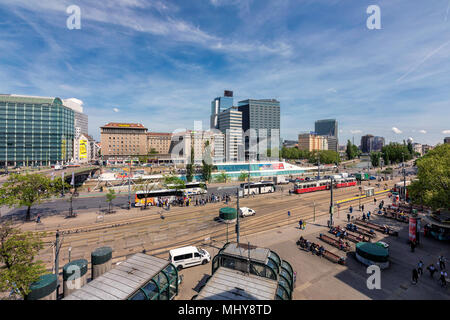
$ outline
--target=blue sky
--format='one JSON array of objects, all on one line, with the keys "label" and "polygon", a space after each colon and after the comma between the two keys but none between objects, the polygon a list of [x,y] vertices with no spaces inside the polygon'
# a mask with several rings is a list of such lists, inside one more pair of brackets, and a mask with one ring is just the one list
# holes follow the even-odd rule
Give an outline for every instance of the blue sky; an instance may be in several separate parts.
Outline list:
[{"label": "blue sky", "polygon": [[[85,111],[89,116],[89,132],[98,139],[100,126],[110,121],[141,122],[152,131],[170,132],[182,128],[193,128],[195,120],[202,120],[205,129],[209,127],[210,102],[225,90],[234,90],[235,100],[275,98],[281,102],[281,136],[286,139],[296,139],[298,132],[314,130],[314,120],[336,118],[339,123],[341,144],[353,137],[358,144],[362,134],[383,135],[389,141],[401,141],[411,136],[416,142],[437,144],[450,134],[450,0],[409,1],[405,0],[188,0],[180,1],[120,0],[98,1],[76,0],[0,0],[0,93],[7,93],[78,98],[84,102]],[[370,30],[366,27],[367,7],[375,4],[381,8],[381,30]],[[77,4],[81,9],[81,30],[68,30],[66,7]]]}]

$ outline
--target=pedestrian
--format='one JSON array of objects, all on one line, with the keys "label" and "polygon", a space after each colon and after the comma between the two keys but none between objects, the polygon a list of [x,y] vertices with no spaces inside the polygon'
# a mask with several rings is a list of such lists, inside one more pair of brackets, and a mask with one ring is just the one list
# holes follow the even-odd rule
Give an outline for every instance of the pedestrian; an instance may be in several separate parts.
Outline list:
[{"label": "pedestrian", "polygon": [[369,210],[367,214],[367,219],[370,220],[370,217],[371,213]]},{"label": "pedestrian", "polygon": [[443,255],[442,254],[439,258],[439,262],[440,270],[446,269],[445,268],[445,259]]},{"label": "pedestrian", "polygon": [[291,214],[289,210],[288,212],[288,216],[289,218]]},{"label": "pedestrian", "polygon": [[435,268],[434,264],[430,264],[427,268],[428,269],[430,273],[430,277],[433,278],[434,274],[436,271],[436,266]]},{"label": "pedestrian", "polygon": [[350,214],[348,212],[347,217],[348,222],[350,222]]},{"label": "pedestrian", "polygon": [[41,217],[39,213],[37,216],[36,223],[40,223],[41,221]]},{"label": "pedestrian", "polygon": [[421,259],[418,264],[418,273],[421,277],[423,274],[423,263]]},{"label": "pedestrian", "polygon": [[363,212],[362,216],[362,220],[365,221],[366,220],[366,216],[364,212]]},{"label": "pedestrian", "polygon": [[303,221],[301,220],[299,220],[299,229],[302,229]]},{"label": "pedestrian", "polygon": [[353,207],[351,206],[350,205],[349,210],[349,211],[351,215],[353,211]]},{"label": "pedestrian", "polygon": [[410,244],[411,248],[411,252],[414,252],[415,246],[415,241],[411,241]]},{"label": "pedestrian", "polygon": [[374,205],[376,205],[376,201],[377,202],[375,197],[374,200]]},{"label": "pedestrian", "polygon": [[307,229],[306,228],[306,221],[304,221],[303,224],[303,230]]},{"label": "pedestrian", "polygon": [[441,287],[445,287],[446,285],[446,280],[447,276],[448,276],[446,271],[444,270],[445,271],[441,271],[440,275],[440,279],[439,279],[441,283]]},{"label": "pedestrian", "polygon": [[412,274],[412,278],[413,284],[417,284],[418,280],[418,273],[416,269],[413,269]]},{"label": "pedestrian", "polygon": [[362,212],[364,212],[364,204],[362,204],[361,209],[362,207]]}]

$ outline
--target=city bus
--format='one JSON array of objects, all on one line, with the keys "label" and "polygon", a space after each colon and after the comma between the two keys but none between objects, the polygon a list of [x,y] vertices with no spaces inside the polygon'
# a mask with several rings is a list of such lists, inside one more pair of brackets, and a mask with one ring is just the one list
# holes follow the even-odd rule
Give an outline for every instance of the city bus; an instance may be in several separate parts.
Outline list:
[{"label": "city bus", "polygon": [[260,182],[256,182],[248,184],[249,183],[241,183],[240,187],[243,189],[243,195],[248,195],[249,193],[249,186],[250,188],[250,195],[261,194],[267,193],[271,193],[275,191],[275,185],[273,181],[262,181]]},{"label": "city bus", "polygon": [[185,186],[187,186],[183,190],[185,194],[185,195],[189,196],[190,195],[195,195],[206,194],[207,192],[207,188],[206,184],[202,183],[192,182],[190,183],[186,183]]},{"label": "city bus", "polygon": [[148,206],[153,206],[157,204],[159,200],[165,201],[167,199],[170,203],[175,200],[179,198],[184,196],[184,192],[182,190],[168,189],[164,189],[162,190],[153,190],[148,192],[142,191],[137,191],[135,195],[135,207],[141,207],[145,205],[146,200]]}]

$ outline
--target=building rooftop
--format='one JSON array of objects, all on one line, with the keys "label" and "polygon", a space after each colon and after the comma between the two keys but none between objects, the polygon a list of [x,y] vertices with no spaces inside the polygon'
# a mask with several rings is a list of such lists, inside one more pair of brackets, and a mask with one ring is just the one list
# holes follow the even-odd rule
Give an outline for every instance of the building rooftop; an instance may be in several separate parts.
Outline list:
[{"label": "building rooftop", "polygon": [[139,253],[134,255],[111,270],[105,273],[64,298],[64,300],[125,300],[149,281],[169,264],[169,261],[145,254]]},{"label": "building rooftop", "polygon": [[246,274],[241,271],[220,267],[208,281],[206,285],[202,289],[194,300],[274,300],[278,286],[277,281],[266,278],[260,277],[250,274]]},{"label": "building rooftop", "polygon": [[173,134],[169,133],[164,133],[152,132],[148,132],[147,135],[152,136],[170,136]]},{"label": "building rooftop", "polygon": [[20,102],[34,104],[41,104],[46,103],[51,104],[55,102],[55,100],[62,104],[62,100],[59,98],[53,97],[31,96],[26,95],[6,94],[0,94],[0,101],[5,102]]},{"label": "building rooftop", "polygon": [[136,123],[115,123],[111,122],[100,128],[139,128],[146,129],[142,124]]}]

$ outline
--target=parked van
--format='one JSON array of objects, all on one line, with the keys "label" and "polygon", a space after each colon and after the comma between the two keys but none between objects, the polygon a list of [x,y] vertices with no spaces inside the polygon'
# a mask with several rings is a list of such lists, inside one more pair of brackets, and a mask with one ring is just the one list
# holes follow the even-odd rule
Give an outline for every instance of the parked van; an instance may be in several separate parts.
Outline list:
[{"label": "parked van", "polygon": [[192,246],[187,246],[189,247],[184,247],[170,250],[169,255],[169,261],[179,270],[184,268],[202,264],[202,265],[207,263],[211,260],[211,256],[206,250]]},{"label": "parked van", "polygon": [[252,216],[256,214],[256,212],[254,210],[247,207],[241,207],[239,210],[239,212],[241,217]]}]

